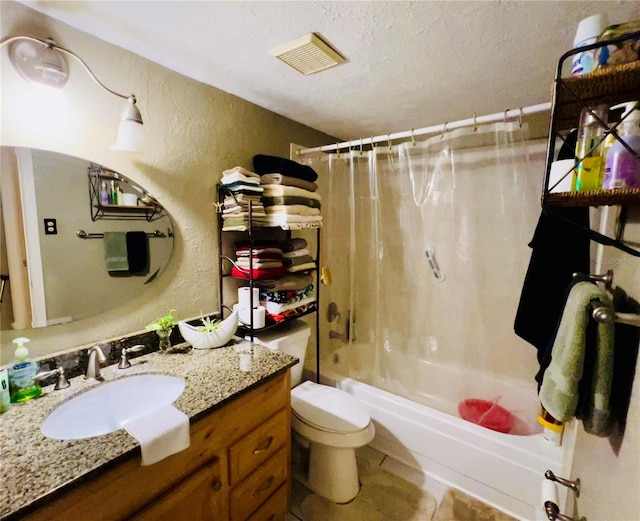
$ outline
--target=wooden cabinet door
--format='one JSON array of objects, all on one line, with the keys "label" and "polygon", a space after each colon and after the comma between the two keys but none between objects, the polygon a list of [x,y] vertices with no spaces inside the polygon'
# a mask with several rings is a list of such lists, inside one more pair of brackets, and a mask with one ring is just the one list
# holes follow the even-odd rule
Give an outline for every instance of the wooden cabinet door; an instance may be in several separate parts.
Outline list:
[{"label": "wooden cabinet door", "polygon": [[221,478],[221,469],[219,459],[205,465],[185,480],[157,498],[154,502],[132,517],[129,521],[228,521],[228,493]]}]

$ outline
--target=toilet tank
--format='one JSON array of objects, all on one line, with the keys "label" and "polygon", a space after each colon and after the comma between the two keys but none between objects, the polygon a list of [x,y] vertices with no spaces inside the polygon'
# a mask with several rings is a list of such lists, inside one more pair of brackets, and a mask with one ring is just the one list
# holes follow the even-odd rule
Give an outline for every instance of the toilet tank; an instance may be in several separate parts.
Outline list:
[{"label": "toilet tank", "polygon": [[296,320],[287,323],[288,327],[280,328],[256,335],[253,341],[270,349],[286,353],[299,359],[299,361],[291,370],[291,388],[300,383],[302,378],[302,374],[308,341],[310,336],[310,329],[309,325],[302,321]]}]

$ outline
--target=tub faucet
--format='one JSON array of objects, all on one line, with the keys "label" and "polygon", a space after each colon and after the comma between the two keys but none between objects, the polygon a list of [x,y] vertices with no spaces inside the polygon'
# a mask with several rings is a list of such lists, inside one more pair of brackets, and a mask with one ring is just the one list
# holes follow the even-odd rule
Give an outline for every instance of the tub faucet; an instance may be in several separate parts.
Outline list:
[{"label": "tub faucet", "polygon": [[100,367],[100,362],[106,361],[106,358],[101,348],[96,345],[88,350],[89,359],[88,360],[87,369],[85,375],[85,379],[91,379],[102,380],[101,372]]}]

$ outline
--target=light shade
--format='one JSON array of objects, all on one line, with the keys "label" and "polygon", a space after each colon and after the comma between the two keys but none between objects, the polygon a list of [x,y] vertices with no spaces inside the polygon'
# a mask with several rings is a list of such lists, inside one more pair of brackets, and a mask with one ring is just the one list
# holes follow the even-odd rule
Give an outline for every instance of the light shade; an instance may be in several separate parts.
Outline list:
[{"label": "light shade", "polygon": [[63,87],[66,83],[68,76],[68,67],[62,55],[57,50],[52,47],[53,41],[49,40],[45,43],[25,39],[16,41],[11,48],[9,53],[11,62],[21,76],[30,82],[34,82],[57,88]]},{"label": "light shade", "polygon": [[116,141],[111,148],[118,151],[140,152],[144,146],[144,140],[143,123],[141,115],[136,105],[136,101],[135,96],[131,95],[121,113],[121,121],[118,130]]}]

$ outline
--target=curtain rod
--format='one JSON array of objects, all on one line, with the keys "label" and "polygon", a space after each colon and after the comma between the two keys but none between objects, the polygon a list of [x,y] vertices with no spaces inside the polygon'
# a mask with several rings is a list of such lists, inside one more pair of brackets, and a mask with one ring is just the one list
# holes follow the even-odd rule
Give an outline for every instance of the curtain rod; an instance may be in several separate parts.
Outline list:
[{"label": "curtain rod", "polygon": [[370,144],[389,141],[393,139],[401,139],[414,137],[427,134],[432,134],[443,131],[466,127],[478,124],[489,123],[506,119],[510,117],[521,117],[525,115],[548,111],[551,110],[551,103],[548,102],[523,108],[505,110],[503,113],[497,113],[476,117],[466,119],[418,129],[415,129],[367,138],[363,138],[334,144],[311,148],[304,148],[296,150],[295,155],[304,155],[316,152],[334,151],[343,148]]}]

